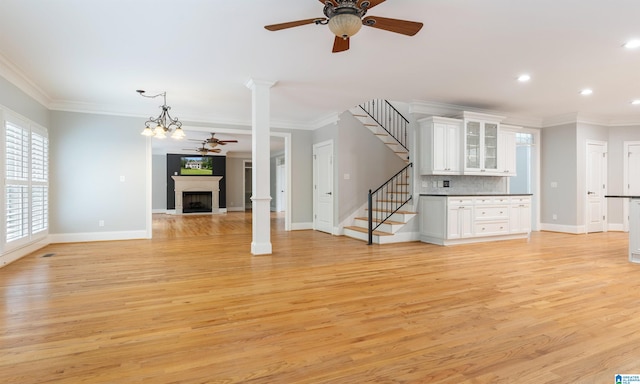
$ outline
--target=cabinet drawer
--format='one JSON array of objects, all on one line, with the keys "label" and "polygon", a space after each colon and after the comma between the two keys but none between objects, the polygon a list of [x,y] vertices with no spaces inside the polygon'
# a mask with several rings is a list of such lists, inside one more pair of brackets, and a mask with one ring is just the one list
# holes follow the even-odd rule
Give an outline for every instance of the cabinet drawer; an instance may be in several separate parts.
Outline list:
[{"label": "cabinet drawer", "polygon": [[492,196],[489,196],[485,197],[478,197],[474,198],[474,203],[477,205],[481,205],[494,204],[494,199],[496,198]]},{"label": "cabinet drawer", "polygon": [[531,197],[529,196],[524,196],[520,197],[511,197],[510,200],[511,204],[515,205],[526,204],[530,204],[531,202]]},{"label": "cabinet drawer", "polygon": [[475,220],[483,220],[504,219],[508,219],[509,215],[509,211],[508,206],[476,206],[475,211]]},{"label": "cabinet drawer", "polygon": [[469,207],[473,205],[473,199],[470,197],[452,197],[448,198],[448,203],[449,207],[464,206],[469,206]]},{"label": "cabinet drawer", "polygon": [[475,236],[489,236],[500,235],[509,233],[509,221],[489,221],[487,222],[476,222],[475,227]]}]

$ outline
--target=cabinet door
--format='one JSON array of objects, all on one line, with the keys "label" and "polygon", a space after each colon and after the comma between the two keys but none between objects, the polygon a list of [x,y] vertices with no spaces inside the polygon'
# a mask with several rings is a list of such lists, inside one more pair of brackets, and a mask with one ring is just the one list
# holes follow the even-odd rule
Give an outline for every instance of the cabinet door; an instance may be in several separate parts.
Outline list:
[{"label": "cabinet door", "polygon": [[527,233],[531,231],[531,213],[530,204],[524,203],[526,204],[516,203],[511,206],[510,215],[510,233]]},{"label": "cabinet door", "polygon": [[460,226],[459,213],[460,207],[452,207],[448,209],[447,232],[446,239],[457,239],[461,238]]},{"label": "cabinet door", "polygon": [[465,170],[481,170],[481,123],[478,121],[469,121],[466,123],[465,136]]},{"label": "cabinet door", "polygon": [[433,171],[447,171],[447,162],[448,124],[434,123],[433,128],[433,145],[431,149],[433,158]]},{"label": "cabinet door", "polygon": [[471,206],[453,206],[448,209],[447,232],[447,239],[455,239],[473,237],[473,211]]},{"label": "cabinet door", "polygon": [[462,238],[474,237],[474,226],[473,211],[471,207],[465,207],[459,210],[460,232]]},{"label": "cabinet door", "polygon": [[446,124],[446,142],[445,146],[446,158],[446,165],[447,171],[454,172],[458,172],[461,170],[460,163],[460,125],[450,124]]},{"label": "cabinet door", "polygon": [[498,168],[498,124],[486,122],[483,125],[482,134],[483,134],[481,142],[482,160],[481,167],[488,172],[495,172]]},{"label": "cabinet door", "polygon": [[516,133],[509,131],[500,131],[499,134],[498,171],[509,176],[516,176]]}]

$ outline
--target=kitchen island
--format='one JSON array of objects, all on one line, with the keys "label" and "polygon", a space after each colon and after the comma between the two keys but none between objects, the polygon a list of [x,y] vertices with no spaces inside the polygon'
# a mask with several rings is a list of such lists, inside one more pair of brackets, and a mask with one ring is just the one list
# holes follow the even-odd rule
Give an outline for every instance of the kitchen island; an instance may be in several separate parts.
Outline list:
[{"label": "kitchen island", "polygon": [[628,257],[630,262],[636,263],[640,263],[640,196],[628,195],[605,195],[606,198],[624,198],[629,199],[629,246]]},{"label": "kitchen island", "polygon": [[419,205],[420,229],[420,241],[441,245],[450,245],[501,240],[529,238],[531,230],[531,194],[473,194],[457,195],[421,194]]}]

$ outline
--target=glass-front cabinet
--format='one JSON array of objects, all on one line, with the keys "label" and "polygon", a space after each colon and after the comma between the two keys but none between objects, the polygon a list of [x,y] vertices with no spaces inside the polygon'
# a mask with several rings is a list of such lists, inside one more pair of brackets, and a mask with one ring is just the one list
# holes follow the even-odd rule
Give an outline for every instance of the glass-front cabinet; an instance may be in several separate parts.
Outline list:
[{"label": "glass-front cabinet", "polygon": [[499,148],[498,134],[499,130],[499,122],[479,119],[475,115],[473,119],[465,116],[464,149],[464,174],[476,174],[480,175],[489,174],[494,174],[498,172]]}]

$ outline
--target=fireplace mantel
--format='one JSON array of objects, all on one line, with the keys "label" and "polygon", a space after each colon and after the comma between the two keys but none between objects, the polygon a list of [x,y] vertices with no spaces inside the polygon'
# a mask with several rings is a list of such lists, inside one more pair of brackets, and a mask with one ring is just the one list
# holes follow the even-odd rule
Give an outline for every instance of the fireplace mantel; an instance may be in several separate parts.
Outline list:
[{"label": "fireplace mantel", "polygon": [[219,213],[219,181],[224,177],[220,176],[171,176],[175,183],[175,208],[176,214],[183,214],[183,192],[212,192],[212,213]]}]

